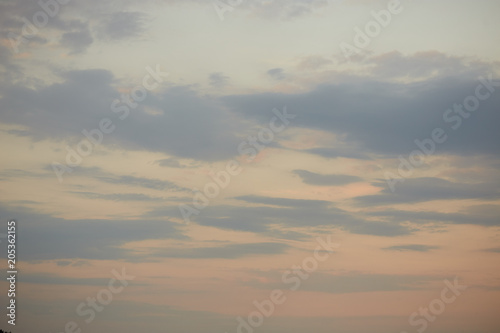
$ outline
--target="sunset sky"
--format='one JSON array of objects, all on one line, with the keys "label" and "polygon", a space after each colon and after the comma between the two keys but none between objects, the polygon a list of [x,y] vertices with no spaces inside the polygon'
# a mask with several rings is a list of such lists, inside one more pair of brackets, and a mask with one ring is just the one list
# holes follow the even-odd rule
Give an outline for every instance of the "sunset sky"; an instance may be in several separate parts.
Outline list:
[{"label": "sunset sky", "polygon": [[500,0],[426,0],[143,0],[0,0],[0,223],[1,268],[7,277],[7,221],[16,220],[17,285],[15,326],[7,324],[8,281],[0,281],[2,329],[18,333],[44,332],[49,333],[305,333],[498,333],[500,326],[500,34]]}]

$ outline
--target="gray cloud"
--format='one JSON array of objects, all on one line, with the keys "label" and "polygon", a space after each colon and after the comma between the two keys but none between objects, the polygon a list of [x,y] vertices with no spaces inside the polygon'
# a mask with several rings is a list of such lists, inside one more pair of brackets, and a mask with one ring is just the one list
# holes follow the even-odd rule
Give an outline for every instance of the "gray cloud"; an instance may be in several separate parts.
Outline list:
[{"label": "gray cloud", "polygon": [[19,53],[28,50],[33,46],[47,45],[53,36],[59,40],[61,46],[69,48],[72,54],[82,53],[93,41],[89,28],[89,22],[96,16],[88,15],[86,10],[79,10],[78,20],[67,14],[67,8],[73,8],[77,6],[77,2],[71,2],[62,5],[58,4],[55,6],[49,1],[40,1],[20,0],[12,1],[9,0],[0,2],[0,35],[10,37],[14,40],[19,36],[23,35],[23,27],[26,19],[33,24],[33,17],[35,13],[44,12],[40,4],[49,3],[49,12],[54,10],[55,15],[51,15],[44,26],[38,27],[34,35],[27,36],[18,46]]},{"label": "gray cloud", "polygon": [[[448,66],[450,70],[432,77],[424,79],[417,83],[404,83],[342,75],[338,82],[320,85],[308,92],[291,94],[277,93],[268,93],[227,96],[223,99],[232,110],[248,117],[263,122],[267,120],[264,111],[278,105],[288,105],[291,113],[298,115],[292,126],[322,130],[334,133],[343,139],[334,148],[355,148],[354,154],[376,153],[388,156],[407,155],[418,148],[413,140],[429,138],[433,129],[439,127],[444,129],[449,138],[435,149],[440,153],[450,153],[462,155],[500,154],[500,149],[496,142],[500,141],[500,133],[494,124],[500,123],[500,115],[496,110],[496,105],[500,104],[500,95],[498,91],[485,101],[481,102],[480,109],[464,120],[456,131],[451,128],[452,123],[446,123],[443,118],[445,111],[456,103],[462,103],[466,97],[474,93],[479,83],[478,78],[495,72],[495,64],[478,66],[470,65],[463,60],[445,57],[436,64],[423,61],[422,65],[430,70],[436,66]],[[422,56],[407,57],[414,61]],[[458,70],[456,62],[461,63]]]},{"label": "gray cloud", "polygon": [[90,199],[99,200],[122,201],[139,201],[146,202],[157,201],[161,201],[165,199],[157,197],[153,197],[140,193],[122,193],[102,194],[98,193],[90,192],[70,191],[69,193],[84,197]]},{"label": "gray cloud", "polygon": [[[303,234],[287,234],[287,228],[312,228],[329,226],[333,228],[342,228],[352,233],[391,237],[409,234],[413,231],[406,226],[391,222],[369,221],[360,216],[334,207],[331,202],[319,200],[307,200],[253,196],[243,196],[235,198],[256,206],[208,206],[198,216],[192,215],[192,220],[201,225],[210,226],[225,229],[261,233],[272,236],[276,235],[280,238],[295,237],[303,238]],[[161,207],[150,211],[147,216],[153,218],[165,216],[181,216],[177,207]],[[273,225],[279,225],[281,230],[277,235]]]},{"label": "gray cloud", "polygon": [[2,90],[11,84],[11,82],[24,75],[23,74],[21,67],[13,61],[12,54],[11,50],[7,47],[3,45],[0,45],[0,87]]},{"label": "gray cloud", "polygon": [[178,159],[171,157],[168,158],[159,160],[157,160],[154,162],[162,167],[179,168],[192,168],[199,167],[203,164],[202,163],[198,161],[189,161],[181,163]]},{"label": "gray cloud", "polygon": [[90,263],[88,261],[84,260],[78,260],[74,261],[66,260],[58,260],[60,261],[56,261],[56,265],[64,267],[69,266],[77,267],[90,265]]},{"label": "gray cloud", "polygon": [[103,182],[113,184],[132,186],[140,187],[157,190],[182,191],[188,190],[179,186],[174,183],[169,181],[150,178],[139,177],[126,175],[116,176],[109,175],[103,176],[97,175],[95,178]]},{"label": "gray cloud", "polygon": [[425,245],[417,244],[409,244],[405,245],[397,245],[383,248],[383,250],[396,251],[408,251],[423,252],[427,252],[434,249],[438,249],[440,247],[434,246]]},{"label": "gray cloud", "polygon": [[279,80],[284,80],[286,77],[286,73],[285,75],[284,69],[280,68],[274,68],[267,71],[267,74],[274,79]]},{"label": "gray cloud", "polygon": [[102,19],[100,26],[98,30],[101,38],[112,40],[120,40],[139,36],[144,31],[147,18],[146,14],[139,12],[134,12],[120,11],[109,14]]},{"label": "gray cloud", "polygon": [[320,56],[310,56],[302,58],[297,66],[299,70],[317,70],[322,68],[333,63],[334,62],[330,59]]},{"label": "gray cloud", "polygon": [[[475,211],[474,208],[466,208],[457,213],[443,213],[427,211],[410,211],[392,210],[373,212],[369,213],[369,215],[376,216],[382,216],[387,218],[394,222],[398,223],[408,221],[418,223],[441,222],[457,224],[464,224],[479,225],[487,227],[500,225],[500,208],[496,207],[491,212],[487,211],[479,212]],[[496,205],[477,205],[481,207],[487,206],[488,207]]]},{"label": "gray cloud", "polygon": [[421,202],[436,200],[478,199],[487,200],[494,200],[500,198],[500,191],[496,182],[478,183],[473,184],[453,182],[441,178],[426,177],[422,178],[410,178],[399,184],[396,191],[392,192],[384,182],[374,184],[385,188],[378,194],[357,197],[355,200],[362,205],[380,205]]},{"label": "gray cloud", "polygon": [[[219,108],[216,102],[207,98],[199,97],[196,93],[185,87],[174,87],[155,94],[151,92],[144,102],[135,110],[131,110],[129,117],[122,121],[111,111],[110,107],[116,98],[120,98],[120,94],[114,87],[115,79],[109,71],[101,70],[82,70],[61,73],[64,82],[32,88],[16,85],[6,86],[0,101],[0,120],[5,123],[18,124],[28,127],[30,136],[34,139],[72,140],[75,144],[84,138],[82,131],[98,128],[99,121],[104,118],[110,118],[117,129],[103,139],[103,144],[113,144],[125,149],[164,152],[170,155],[203,160],[218,160],[228,158],[237,154],[237,146],[241,142],[237,133],[245,134],[245,129],[249,126],[238,122],[237,118],[228,116],[227,112]],[[149,106],[163,111],[163,115],[151,115],[141,111],[143,106]]]},{"label": "gray cloud", "polygon": [[156,161],[160,166],[164,167],[181,168],[183,167],[178,160],[171,158],[166,158],[168,159],[164,159]]},{"label": "gray cloud", "polygon": [[360,177],[347,175],[338,175],[334,174],[324,175],[315,173],[305,170],[294,170],[293,172],[301,178],[303,182],[310,185],[329,186],[338,186],[360,181],[362,180]]},{"label": "gray cloud", "polygon": [[79,136],[83,137],[82,130],[95,128],[99,121],[108,110],[113,99],[119,96],[112,86],[113,76],[108,70],[85,70],[83,71],[69,71],[61,74],[64,82],[43,86],[33,89],[18,85],[9,85],[1,99],[2,103],[0,117],[1,121],[5,123],[21,124],[29,128],[31,137],[36,140],[52,138],[58,140]]},{"label": "gray cloud", "polygon": [[285,253],[283,252],[290,247],[285,244],[268,242],[266,243],[248,243],[232,244],[215,247],[208,247],[185,249],[173,249],[171,248],[154,251],[153,255],[161,257],[178,258],[189,258],[198,259],[202,258],[204,259],[215,258],[232,259],[250,256],[268,255]]},{"label": "gray cloud", "polygon": [[318,155],[325,158],[340,158],[338,157],[357,159],[367,160],[371,159],[367,154],[360,151],[360,147],[356,147],[346,148],[342,147],[336,148],[324,147],[307,149],[302,151],[306,152],[311,154]]},{"label": "gray cloud", "polygon": [[223,88],[229,84],[229,77],[224,75],[224,74],[219,72],[217,73],[211,73],[209,76],[209,84],[215,88]]},{"label": "gray cloud", "polygon": [[249,195],[236,197],[234,198],[240,200],[250,203],[253,203],[271,205],[289,207],[300,207],[304,208],[325,207],[331,204],[331,202],[322,200],[310,200],[300,199],[278,198],[267,197]]},{"label": "gray cloud", "polygon": [[[137,187],[162,191],[177,191],[181,192],[186,191],[192,192],[191,191],[168,180],[153,178],[141,177],[129,175],[121,175],[112,173],[104,170],[98,167],[81,167],[81,166],[74,169],[78,171],[78,175],[88,178],[95,179],[101,182],[110,184],[127,186],[128,187]],[[48,174],[40,174],[35,173],[31,174],[31,172],[24,172],[13,170],[7,174],[9,175],[14,174],[20,176],[24,175],[34,177],[54,177],[52,166],[48,165],[43,169],[49,172]],[[91,195],[93,194],[81,192],[82,195]],[[0,173],[0,177],[4,174]]]},{"label": "gray cloud", "polygon": [[[476,78],[480,73],[458,73],[456,77],[440,77],[426,80],[426,84],[412,84],[392,83],[348,77],[340,83],[319,86],[307,93],[289,94],[270,93],[227,96],[220,99],[233,111],[221,109],[217,100],[200,96],[188,87],[174,87],[153,93],[148,96],[128,118],[122,121],[110,109],[111,102],[121,96],[115,87],[116,81],[110,72],[102,70],[84,70],[62,73],[65,82],[31,88],[18,85],[7,86],[2,97],[0,118],[2,122],[20,124],[30,129],[22,135],[29,135],[35,139],[51,138],[59,140],[71,138],[76,141],[82,138],[81,130],[95,128],[102,117],[109,117],[116,125],[116,131],[106,137],[103,144],[115,144],[126,149],[156,151],[180,157],[214,161],[234,156],[241,137],[248,133],[250,126],[236,115],[240,115],[267,124],[270,117],[269,111],[278,105],[294,105],[290,110],[298,116],[293,126],[330,131],[344,138],[336,147],[308,149],[307,152],[327,157],[339,157],[367,158],[367,154],[374,153],[387,155],[408,154],[417,148],[412,140],[428,138],[434,128],[441,126],[447,131],[449,139],[438,147],[438,152],[445,152],[465,154],[496,154],[500,152],[497,144],[500,139],[499,133],[494,125],[500,121],[500,115],[494,109],[494,104],[500,104],[500,93],[482,103],[480,110],[464,121],[460,129],[452,133],[442,117],[445,110],[474,92],[477,83]],[[152,115],[141,111],[143,107],[150,107],[163,111],[160,115]]]},{"label": "gray cloud", "polygon": [[178,225],[166,220],[116,220],[88,219],[68,220],[40,213],[24,208],[7,208],[3,206],[0,209],[4,213],[1,215],[23,222],[23,228],[18,229],[18,237],[24,241],[24,246],[19,248],[19,256],[28,261],[37,260],[67,260],[72,259],[117,260],[150,260],[147,255],[120,247],[129,242],[151,239],[186,239],[178,229]]},{"label": "gray cloud", "polygon": [[60,44],[65,47],[71,50],[70,54],[77,54],[85,52],[88,47],[94,42],[93,37],[88,29],[82,29],[84,30],[63,33],[60,39]]},{"label": "gray cloud", "polygon": [[0,179],[7,180],[7,179],[22,178],[46,178],[53,177],[53,174],[50,174],[47,169],[45,172],[35,172],[26,170],[18,169],[6,169],[0,172]]},{"label": "gray cloud", "polygon": [[484,250],[485,252],[500,253],[500,247],[496,247],[498,248],[489,248]]},{"label": "gray cloud", "polygon": [[403,78],[408,77],[425,79],[431,76],[452,76],[456,73],[466,71],[476,72],[480,71],[484,72],[489,70],[490,64],[475,59],[471,60],[464,58],[451,56],[435,51],[418,52],[410,56],[406,56],[396,50],[388,53],[369,57],[364,60],[365,63],[374,65],[372,73],[378,77],[395,78]]}]

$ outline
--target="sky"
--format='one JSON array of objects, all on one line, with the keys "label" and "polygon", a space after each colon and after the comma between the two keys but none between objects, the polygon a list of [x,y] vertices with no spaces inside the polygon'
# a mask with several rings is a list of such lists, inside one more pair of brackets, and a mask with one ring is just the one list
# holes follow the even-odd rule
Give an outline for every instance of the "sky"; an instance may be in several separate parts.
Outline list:
[{"label": "sky", "polygon": [[[9,222],[15,220],[16,296],[9,296],[10,280],[1,280],[2,329],[13,332],[94,333],[168,332],[173,333],[299,333],[303,332],[374,333],[492,333],[500,330],[500,187],[500,111],[500,2],[496,0],[390,0],[141,0],[0,0],[0,172],[0,268],[8,278]],[[6,308],[15,299],[15,322]]]}]

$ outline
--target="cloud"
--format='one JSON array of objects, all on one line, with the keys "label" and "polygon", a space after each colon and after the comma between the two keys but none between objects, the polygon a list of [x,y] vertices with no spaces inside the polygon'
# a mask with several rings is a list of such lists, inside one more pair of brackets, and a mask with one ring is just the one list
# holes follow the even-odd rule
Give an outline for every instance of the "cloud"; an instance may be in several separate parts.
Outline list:
[{"label": "cloud", "polygon": [[99,121],[110,107],[112,100],[120,95],[112,86],[113,76],[109,71],[92,69],[80,71],[68,71],[61,74],[63,82],[49,85],[41,85],[36,88],[31,88],[13,84],[6,88],[5,93],[1,99],[1,107],[0,119],[3,123],[23,125],[29,129],[31,138],[38,140],[51,138],[57,140],[71,138],[77,136],[82,137],[81,130],[95,128]]},{"label": "cloud", "polygon": [[361,152],[359,147],[354,147],[350,148],[344,147],[333,148],[329,147],[320,147],[318,148],[314,148],[302,150],[304,152],[320,156],[326,158],[339,158],[339,157],[355,159],[367,160],[372,159],[365,153]]},{"label": "cloud", "polygon": [[[233,230],[254,232],[272,236],[278,234],[280,238],[286,237],[286,232],[291,228],[306,228],[323,227],[342,228],[352,233],[391,237],[410,234],[412,230],[405,226],[391,222],[369,221],[360,216],[337,208],[331,202],[319,200],[308,200],[254,196],[235,197],[252,205],[244,206],[208,206],[199,215],[191,217],[193,221],[201,225]],[[177,207],[161,207],[151,211],[146,215],[150,217],[171,216],[181,216]],[[287,235],[294,238],[293,234]],[[304,237],[300,233],[299,238]]]},{"label": "cloud", "polygon": [[[496,94],[482,104],[480,110],[464,121],[461,127],[454,133],[442,119],[444,111],[475,91],[479,72],[465,74],[460,73],[455,77],[438,77],[418,83],[395,83],[349,77],[339,83],[321,85],[305,93],[285,94],[275,93],[232,95],[214,99],[197,93],[188,87],[175,86],[148,93],[147,97],[127,119],[121,120],[110,109],[112,102],[121,95],[116,86],[117,81],[110,72],[103,70],[82,70],[62,73],[63,82],[33,87],[18,85],[6,86],[2,97],[0,118],[2,122],[26,126],[28,130],[23,133],[35,139],[82,140],[82,130],[95,128],[102,117],[109,117],[117,129],[107,137],[103,144],[114,144],[124,149],[163,152],[172,156],[212,161],[230,158],[236,155],[238,145],[251,126],[244,118],[264,124],[269,122],[269,111],[279,105],[287,105],[297,117],[292,126],[329,131],[341,138],[334,147],[310,148],[307,152],[330,158],[337,157],[365,158],[372,153],[393,157],[399,154],[407,155],[417,148],[413,140],[427,138],[435,127],[443,127],[450,139],[437,147],[438,153],[471,154],[499,154],[500,148],[494,142],[500,141],[500,135],[494,125],[500,121],[500,116],[493,106],[500,103],[500,94]],[[142,111],[144,107],[161,110],[161,114],[152,115]],[[230,110],[219,106],[222,101]]]},{"label": "cloud", "polygon": [[269,70],[268,69],[267,73],[270,77],[276,80],[284,80],[286,77],[286,73],[285,75],[284,69],[280,68],[274,68]]},{"label": "cloud", "polygon": [[451,76],[457,73],[467,71],[487,71],[489,65],[476,59],[469,59],[462,57],[451,56],[437,51],[430,51],[418,52],[412,55],[405,55],[398,51],[394,51],[379,55],[369,57],[364,60],[365,64],[370,65],[375,65],[373,68],[373,75],[382,78],[426,78],[438,76],[442,77],[447,76]]},{"label": "cloud", "polygon": [[169,157],[169,158],[158,160],[154,162],[162,167],[179,168],[191,168],[200,167],[202,162],[190,161],[182,163],[177,159],[172,157]]},{"label": "cloud", "polygon": [[88,47],[92,44],[94,40],[88,28],[83,30],[63,33],[60,39],[60,45],[69,49],[71,55],[78,54],[85,52]]},{"label": "cloud", "polygon": [[362,181],[361,177],[346,175],[340,175],[332,174],[326,175],[314,173],[306,170],[294,170],[293,173],[297,175],[301,178],[303,182],[309,185],[326,186],[337,186],[344,185],[355,182]]},{"label": "cloud", "polygon": [[[160,152],[175,156],[210,161],[225,159],[235,156],[240,142],[239,135],[244,135],[249,125],[239,121],[237,117],[229,115],[226,110],[222,110],[216,102],[207,97],[201,97],[187,87],[174,87],[160,90],[156,93],[149,92],[147,98],[123,121],[111,109],[112,102],[121,98],[120,93],[115,87],[116,80],[111,72],[99,69],[70,71],[62,73],[63,82],[46,85],[41,84],[34,88],[15,84],[6,87],[0,99],[0,122],[28,127],[30,137],[36,140],[48,139],[72,141],[76,144],[85,137],[81,131],[98,128],[101,119],[109,118],[116,127],[115,131],[104,138],[103,144],[130,150],[142,150]],[[141,111],[143,107],[152,107],[163,111],[162,115],[151,115]]]},{"label": "cloud", "polygon": [[165,191],[165,190],[172,191],[186,191],[187,189],[183,187],[179,186],[172,182],[165,180],[132,176],[126,175],[117,176],[111,175],[105,175],[101,176],[97,175],[95,178],[102,182],[113,184],[132,186],[158,190]]},{"label": "cloud", "polygon": [[235,199],[241,200],[250,203],[256,203],[260,204],[280,206],[289,207],[300,207],[304,208],[325,207],[332,203],[327,201],[321,200],[313,200],[297,199],[279,198],[265,197],[252,195],[243,196],[235,197]]},{"label": "cloud", "polygon": [[249,10],[253,15],[268,19],[277,19],[289,20],[305,16],[328,5],[328,0],[255,0],[253,1],[249,1],[242,3],[239,7]]},{"label": "cloud", "polygon": [[90,265],[90,263],[88,261],[84,260],[71,261],[67,260],[58,260],[60,261],[56,261],[56,265],[64,267],[71,266],[75,267],[86,266]]},{"label": "cloud", "polygon": [[102,20],[98,30],[101,38],[111,40],[120,40],[139,36],[144,31],[147,18],[146,14],[139,12],[133,12],[122,11],[109,14]]},{"label": "cloud", "polygon": [[[0,44],[0,88],[10,85],[11,82],[18,78],[23,76],[22,69],[19,65],[14,62],[12,55],[11,49],[5,46]],[[10,43],[8,43],[10,48]]]},{"label": "cloud", "polygon": [[19,256],[28,261],[45,260],[65,260],[76,259],[99,260],[125,260],[129,261],[138,260],[144,261],[151,260],[144,253],[124,248],[125,243],[153,239],[187,239],[178,229],[178,225],[163,219],[151,220],[146,219],[134,220],[117,219],[113,220],[95,219],[82,219],[72,220],[59,218],[24,208],[9,208],[2,206],[0,210],[4,213],[3,216],[8,216],[18,221],[23,221],[23,228],[19,232],[19,236],[25,241],[24,246],[19,249]]},{"label": "cloud", "polygon": [[175,258],[210,259],[215,258],[232,259],[253,256],[271,255],[284,253],[289,246],[285,244],[269,242],[265,243],[246,243],[232,244],[215,247],[208,247],[184,249],[174,249],[170,248],[157,250],[153,252],[153,256]]},{"label": "cloud", "polygon": [[496,182],[473,183],[461,183],[449,181],[441,178],[429,177],[422,177],[420,178],[411,178],[407,179],[397,187],[396,191],[392,192],[385,183],[374,183],[373,185],[385,187],[380,193],[373,195],[361,196],[354,199],[361,205],[379,205],[411,203],[439,200],[452,200],[469,199],[494,200],[500,198],[500,191]]},{"label": "cloud", "polygon": [[222,74],[224,73],[211,73],[209,76],[209,84],[215,88],[223,88],[229,84],[229,77]]},{"label": "cloud", "polygon": [[496,226],[500,225],[500,208],[498,205],[488,204],[469,206],[456,213],[442,213],[434,211],[413,211],[391,210],[372,212],[368,213],[369,215],[385,217],[394,222],[399,223],[409,221],[416,223],[443,222],[447,223],[479,225],[487,227]]},{"label": "cloud", "polygon": [[168,159],[156,160],[158,161],[154,162],[163,167],[181,168],[185,167],[176,159],[172,158],[166,158]]},{"label": "cloud", "polygon": [[[54,41],[59,40],[60,45],[69,49],[71,54],[83,53],[93,41],[92,35],[89,29],[89,22],[94,18],[81,10],[77,19],[73,16],[67,14],[66,8],[75,6],[75,3],[52,5],[50,1],[40,1],[18,0],[16,1],[4,1],[0,2],[0,35],[10,37],[14,40],[21,36],[27,37],[22,40],[17,46],[19,52],[31,51],[35,47],[49,44],[54,38]],[[33,18],[36,13],[45,13],[41,4],[47,4],[50,12],[54,11],[55,15],[49,15],[47,22],[36,29],[34,34],[28,35],[23,32],[23,27],[27,20],[33,24],[34,22]],[[12,44],[9,40],[8,44]]]},{"label": "cloud", "polygon": [[[114,174],[98,167],[78,167],[78,174],[83,177],[95,179],[101,182],[110,184],[127,186],[128,187],[136,187],[164,191],[181,192],[186,191],[191,192],[191,191],[168,180],[153,178]],[[36,172],[32,176],[30,172],[16,172],[12,171],[6,174],[9,175],[40,177]],[[39,174],[45,177],[54,177],[53,171],[51,165],[47,165],[44,169],[50,173],[48,174]],[[79,194],[91,196],[94,194],[81,192]],[[0,176],[4,175],[0,172]]]},{"label": "cloud", "polygon": [[438,249],[440,247],[434,246],[425,245],[417,244],[409,244],[407,245],[399,245],[387,247],[383,248],[383,250],[396,251],[408,251],[423,252],[427,252],[434,249]]},{"label": "cloud", "polygon": [[[35,172],[26,170],[18,169],[6,169],[1,171],[0,172],[0,179],[5,180],[9,179],[22,178],[50,178],[54,175],[46,171],[49,171],[47,170],[44,172]],[[49,170],[52,171],[52,169]]]},{"label": "cloud", "polygon": [[298,69],[303,70],[318,70],[333,63],[334,62],[330,59],[326,58],[322,56],[309,56],[301,59],[297,66]]},{"label": "cloud", "polygon": [[500,253],[500,247],[496,247],[498,248],[489,248],[482,251],[496,253]]},{"label": "cloud", "polygon": [[157,197],[153,197],[140,193],[121,193],[103,194],[91,192],[70,191],[69,193],[78,195],[79,196],[84,197],[88,199],[99,200],[122,201],[140,201],[144,202],[161,201],[165,199]]},{"label": "cloud", "polygon": [[[321,84],[307,92],[291,93],[278,93],[272,92],[227,96],[222,99],[230,109],[251,119],[264,123],[267,119],[265,111],[277,105],[287,105],[290,111],[298,116],[291,126],[330,132],[342,139],[330,148],[340,149],[344,154],[350,150],[353,155],[363,156],[374,154],[390,157],[401,155],[406,156],[419,147],[413,141],[429,138],[434,128],[443,128],[448,139],[435,147],[438,154],[475,155],[499,155],[500,147],[493,143],[500,142],[500,133],[494,124],[500,123],[500,115],[496,110],[496,105],[500,104],[500,96],[499,89],[486,100],[481,102],[480,108],[468,118],[463,120],[459,128],[454,130],[450,121],[446,122],[443,117],[447,109],[464,102],[465,98],[474,94],[478,85],[480,76],[486,77],[495,71],[495,64],[486,64],[476,67],[461,63],[460,70],[456,70],[456,59],[449,59],[448,64],[450,74],[445,73],[413,82],[397,82],[374,76],[339,75],[336,81]],[[329,156],[336,156],[339,152],[331,151]],[[323,155],[328,151],[321,151]]]}]

